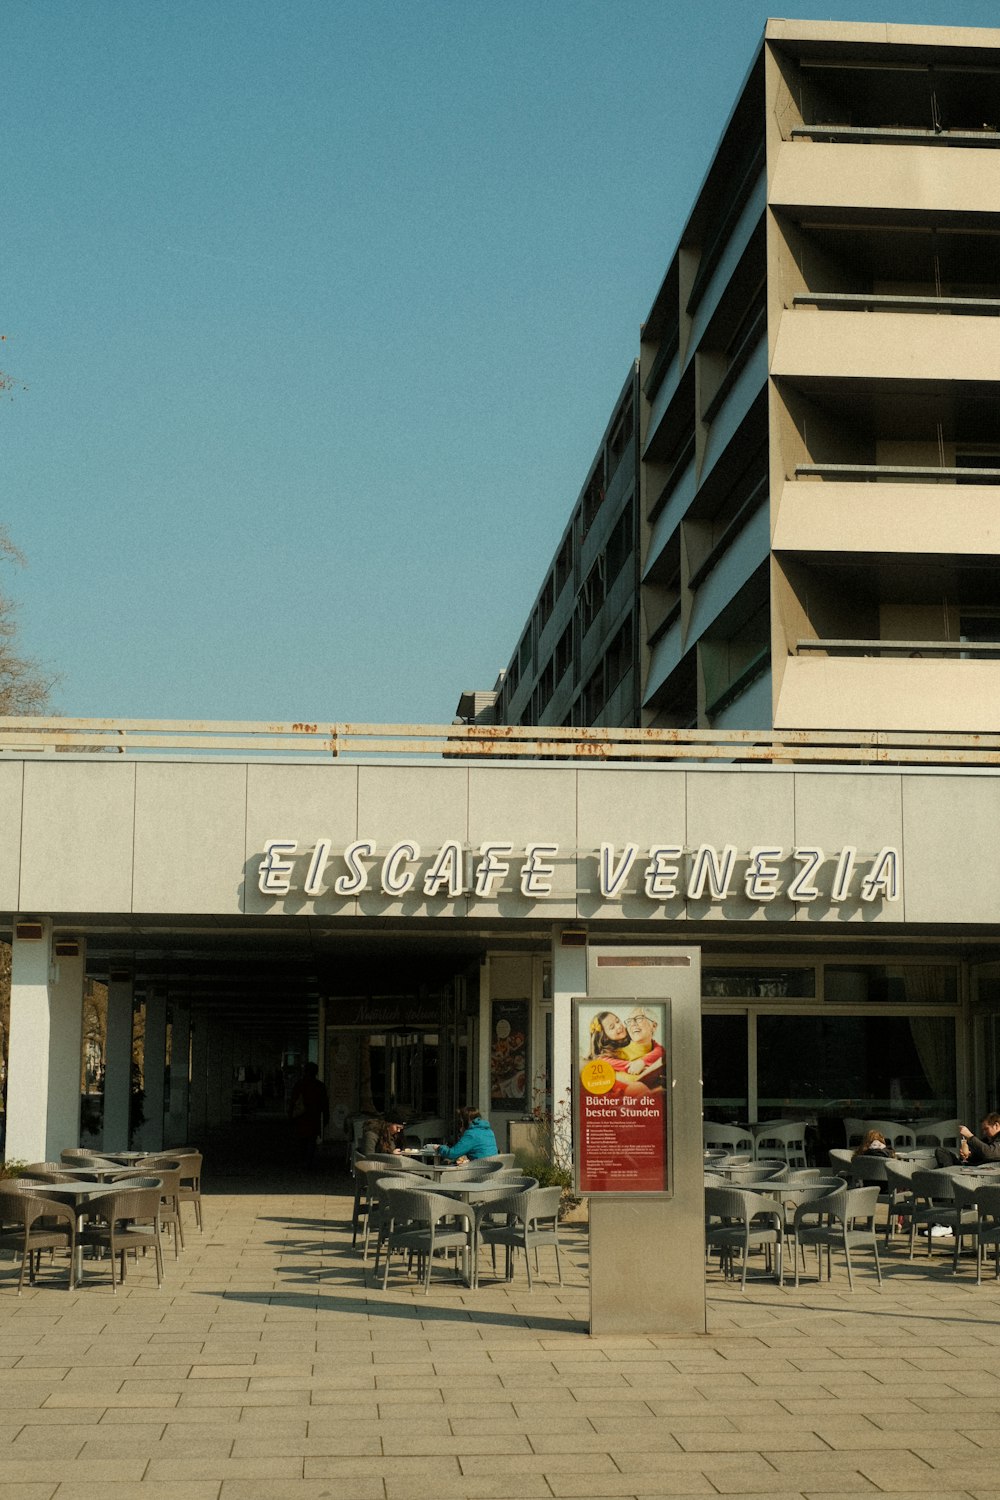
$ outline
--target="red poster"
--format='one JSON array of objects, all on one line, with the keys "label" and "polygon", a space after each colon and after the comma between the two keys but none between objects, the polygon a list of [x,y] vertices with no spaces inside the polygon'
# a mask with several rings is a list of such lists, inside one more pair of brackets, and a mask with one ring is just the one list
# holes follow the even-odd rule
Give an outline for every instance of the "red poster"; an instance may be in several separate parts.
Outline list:
[{"label": "red poster", "polygon": [[577,1186],[581,1194],[668,1192],[668,1093],[669,1006],[667,1002],[633,1002],[577,1003],[577,1037],[578,1045],[576,1141]]}]

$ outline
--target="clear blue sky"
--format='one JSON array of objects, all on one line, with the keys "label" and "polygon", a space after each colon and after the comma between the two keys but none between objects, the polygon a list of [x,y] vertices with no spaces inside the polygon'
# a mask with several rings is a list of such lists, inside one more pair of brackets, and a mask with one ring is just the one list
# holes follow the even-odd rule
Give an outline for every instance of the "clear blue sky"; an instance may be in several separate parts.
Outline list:
[{"label": "clear blue sky", "polygon": [[[638,345],[638,334],[769,13],[757,0],[90,0],[5,0],[0,13],[0,89],[4,103],[0,362],[19,386],[0,406],[1,517],[30,562],[3,581],[20,601],[23,645],[63,675],[55,704],[73,715],[449,722],[462,689],[491,686],[510,655]],[[805,2],[788,15],[986,26],[1000,22],[997,0]]]}]

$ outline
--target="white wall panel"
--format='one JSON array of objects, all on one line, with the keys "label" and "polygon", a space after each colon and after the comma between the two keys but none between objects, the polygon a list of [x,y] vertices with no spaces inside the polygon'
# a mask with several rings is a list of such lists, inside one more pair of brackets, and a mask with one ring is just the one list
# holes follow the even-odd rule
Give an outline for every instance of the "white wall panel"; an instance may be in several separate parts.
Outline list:
[{"label": "white wall panel", "polygon": [[[343,870],[343,861],[332,859],[320,893],[315,899],[306,898],[303,889],[317,840],[329,839],[336,855],[357,838],[358,767],[344,765],[251,765],[247,769],[246,863],[247,875],[245,909],[248,913],[314,911],[332,915],[355,915],[355,898],[336,896],[331,883]],[[259,888],[259,868],[267,839],[288,839],[297,842],[291,893],[285,897],[264,895]]]},{"label": "white wall panel", "polygon": [[[576,917],[576,773],[572,768],[532,769],[492,767],[469,767],[469,841],[475,851],[487,840],[512,842],[511,873],[499,886],[500,899],[471,899],[470,915],[541,916],[547,918]],[[558,844],[560,853],[553,881],[553,895],[530,902],[521,894],[516,873],[525,847],[530,842]]]},{"label": "white wall panel", "polygon": [[24,768],[20,905],[23,910],[56,913],[63,911],[121,912],[130,909],[132,892],[132,852],[135,764],[116,760],[72,761],[62,763],[55,758],[45,762],[28,762]]},{"label": "white wall panel", "polygon": [[[795,844],[822,848],[827,856],[821,888],[829,888],[831,863],[842,847],[850,845],[857,847],[859,860],[869,859],[885,846],[903,847],[901,776],[860,771],[852,773],[799,774],[795,776]],[[857,895],[859,883],[855,875],[851,898],[832,907],[827,900],[819,900],[803,909],[798,920],[840,923],[902,922],[905,918],[905,883],[909,860],[905,848],[903,854],[904,890],[898,902],[862,902]]]},{"label": "white wall panel", "polygon": [[247,766],[238,764],[140,764],[136,766],[136,793],[133,909],[138,912],[238,914],[242,909],[245,855]]}]

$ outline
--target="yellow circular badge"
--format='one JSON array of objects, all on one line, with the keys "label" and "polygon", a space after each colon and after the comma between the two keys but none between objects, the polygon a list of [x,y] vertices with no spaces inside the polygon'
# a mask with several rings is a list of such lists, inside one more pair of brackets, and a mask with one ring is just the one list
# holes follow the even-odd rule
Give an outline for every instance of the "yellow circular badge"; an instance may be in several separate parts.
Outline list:
[{"label": "yellow circular badge", "polygon": [[613,1088],[616,1080],[615,1070],[608,1061],[598,1058],[586,1062],[581,1069],[581,1081],[584,1088],[588,1093],[598,1095],[607,1093]]}]

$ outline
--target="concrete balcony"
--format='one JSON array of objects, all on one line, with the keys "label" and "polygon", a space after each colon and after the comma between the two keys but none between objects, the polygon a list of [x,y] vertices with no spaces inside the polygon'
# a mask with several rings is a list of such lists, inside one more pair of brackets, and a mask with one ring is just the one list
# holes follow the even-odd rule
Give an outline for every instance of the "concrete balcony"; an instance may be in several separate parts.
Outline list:
[{"label": "concrete balcony", "polygon": [[1000,556],[1000,486],[987,484],[873,483],[805,479],[786,481],[779,492],[772,541],[774,551],[820,553]]},{"label": "concrete balcony", "polygon": [[803,141],[787,141],[777,148],[769,193],[770,206],[869,208],[910,211],[994,213],[1000,194],[1000,152],[953,145],[950,149],[912,144],[868,144]]},{"label": "concrete balcony", "polygon": [[[774,717],[774,729],[900,731],[960,733],[995,733],[1000,731],[1000,660],[905,656],[824,656],[811,653],[790,657],[785,666]],[[875,653],[883,643],[873,641],[870,646]]]},{"label": "concrete balcony", "polygon": [[771,376],[837,380],[858,379],[934,382],[1000,382],[1000,342],[993,319],[966,315],[915,317],[891,312],[815,311],[788,308],[781,315],[771,363]]}]

